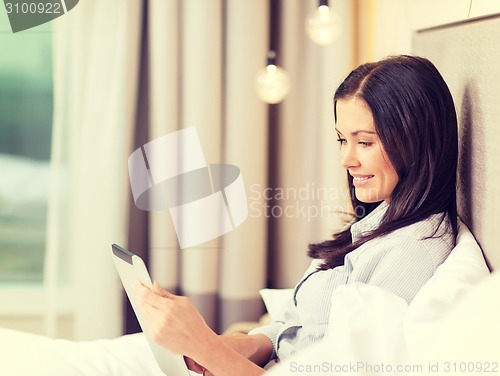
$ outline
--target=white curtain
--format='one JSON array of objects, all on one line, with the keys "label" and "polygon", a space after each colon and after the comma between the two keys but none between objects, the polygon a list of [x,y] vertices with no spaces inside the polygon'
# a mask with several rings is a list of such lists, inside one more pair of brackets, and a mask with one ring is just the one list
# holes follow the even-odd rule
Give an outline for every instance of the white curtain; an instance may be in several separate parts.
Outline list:
[{"label": "white curtain", "polygon": [[129,155],[134,118],[141,2],[137,0],[117,0],[111,1],[88,0],[80,2],[72,11],[54,22],[54,119],[52,149],[52,184],[49,202],[48,227],[45,267],[45,283],[48,301],[46,319],[48,335],[56,335],[58,313],[57,309],[59,293],[62,285],[70,289],[72,298],[71,306],[73,337],[77,340],[117,336],[121,333],[121,292],[110,254],[110,245],[114,242],[123,244],[126,238],[129,186],[127,172],[127,159]]},{"label": "white curtain", "polygon": [[[170,1],[152,0],[148,2],[150,139],[187,127],[196,128],[207,163],[229,163],[239,167],[248,193],[252,184],[265,188],[267,179],[267,106],[256,97],[254,85],[255,74],[263,65],[267,50],[268,4],[266,0],[251,1],[241,0],[224,1],[220,0],[203,1],[198,0]],[[255,319],[260,313],[258,289],[265,287],[266,221],[264,217],[249,217],[244,223],[229,234],[196,247],[179,251],[169,212],[150,212],[150,266],[154,278],[167,289],[180,291],[192,299],[212,326],[226,327],[229,323],[239,319]]]},{"label": "white curtain", "polygon": [[[342,228],[344,218],[339,211],[350,211],[346,189],[345,172],[340,166],[339,153],[333,118],[333,94],[338,85],[353,68],[355,55],[354,10],[353,1],[341,0],[331,2],[332,8],[339,13],[342,23],[342,34],[334,44],[320,47],[307,38],[304,28],[305,19],[312,13],[317,1],[282,1],[281,56],[282,64],[292,77],[292,90],[281,106],[277,145],[279,152],[279,177],[275,192],[278,199],[275,203],[283,208],[282,215],[276,222],[274,235],[275,253],[276,272],[271,277],[274,287],[290,287],[296,283],[311,261],[306,255],[308,244],[331,238],[332,233]],[[286,193],[280,196],[280,189]]]}]

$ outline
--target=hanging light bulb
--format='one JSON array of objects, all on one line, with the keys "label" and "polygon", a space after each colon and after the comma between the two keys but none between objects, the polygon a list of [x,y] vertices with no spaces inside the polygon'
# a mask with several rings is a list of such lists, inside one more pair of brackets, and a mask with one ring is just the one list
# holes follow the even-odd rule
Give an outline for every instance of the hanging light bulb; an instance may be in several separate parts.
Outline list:
[{"label": "hanging light bulb", "polygon": [[320,0],[319,5],[306,21],[305,25],[307,33],[310,38],[314,42],[321,45],[327,45],[332,43],[339,37],[341,30],[341,23],[340,18],[337,13],[328,7],[328,0]]},{"label": "hanging light bulb", "polygon": [[267,59],[267,66],[258,72],[256,79],[256,86],[258,95],[261,100],[267,103],[274,104],[281,102],[287,95],[290,90],[290,79],[288,73],[282,68],[275,64],[276,55],[274,51],[269,51]]}]

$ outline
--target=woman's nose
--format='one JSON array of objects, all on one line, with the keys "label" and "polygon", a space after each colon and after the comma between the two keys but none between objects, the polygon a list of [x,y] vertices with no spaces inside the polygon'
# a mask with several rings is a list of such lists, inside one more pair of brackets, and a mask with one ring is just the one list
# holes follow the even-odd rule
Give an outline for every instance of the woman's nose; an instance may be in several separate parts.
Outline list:
[{"label": "woman's nose", "polygon": [[357,157],[355,150],[353,150],[354,148],[349,145],[345,145],[342,149],[340,158],[342,166],[347,169],[359,166],[359,160]]}]

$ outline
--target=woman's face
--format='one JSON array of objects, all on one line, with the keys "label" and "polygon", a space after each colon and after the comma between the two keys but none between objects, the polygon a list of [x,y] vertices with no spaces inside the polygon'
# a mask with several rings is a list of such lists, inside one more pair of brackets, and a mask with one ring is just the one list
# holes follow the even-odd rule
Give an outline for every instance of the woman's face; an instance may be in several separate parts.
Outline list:
[{"label": "woman's face", "polygon": [[341,163],[353,178],[356,198],[361,202],[370,203],[384,200],[389,203],[393,191],[399,180],[398,176],[383,147],[376,131],[371,110],[363,99],[354,97],[337,100],[336,109],[337,118],[336,129],[341,147]]}]

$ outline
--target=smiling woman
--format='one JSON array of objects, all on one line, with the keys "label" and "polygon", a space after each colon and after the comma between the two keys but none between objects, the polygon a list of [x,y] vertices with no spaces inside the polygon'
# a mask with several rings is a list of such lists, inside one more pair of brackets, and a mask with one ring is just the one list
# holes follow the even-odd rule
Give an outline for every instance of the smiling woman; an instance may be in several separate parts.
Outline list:
[{"label": "smiling woman", "polygon": [[[436,236],[448,231],[457,236],[457,214],[455,184],[458,153],[457,119],[451,94],[443,78],[432,63],[426,59],[413,56],[397,56],[377,62],[362,65],[349,74],[336,92],[334,99],[334,113],[338,130],[347,132],[350,136],[345,141],[357,142],[358,147],[364,150],[379,145],[378,159],[363,159],[371,164],[376,163],[379,172],[365,171],[358,161],[353,165],[345,164],[356,222],[367,216],[379,206],[369,194],[366,198],[358,177],[369,177],[373,174],[373,178],[366,181],[366,188],[379,177],[374,189],[385,191],[378,201],[390,202],[380,224],[369,231],[365,228],[355,243],[349,230],[336,234],[335,239],[311,246],[311,255],[325,260],[324,268],[342,265],[347,254],[374,239],[394,232],[407,226],[416,224],[432,216],[441,217],[436,226],[423,238]],[[373,145],[362,140],[360,130],[376,131]]]}]

